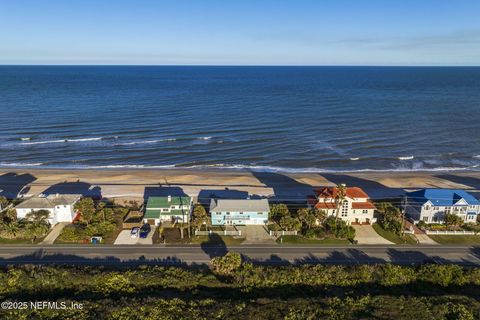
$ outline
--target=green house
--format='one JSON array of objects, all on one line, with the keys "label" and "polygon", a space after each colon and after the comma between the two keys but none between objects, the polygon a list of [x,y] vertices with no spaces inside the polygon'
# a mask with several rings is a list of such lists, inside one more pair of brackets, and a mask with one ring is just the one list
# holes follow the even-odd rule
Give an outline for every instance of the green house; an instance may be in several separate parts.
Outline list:
[{"label": "green house", "polygon": [[153,196],[148,198],[147,202],[146,211],[144,217],[144,222],[153,225],[158,225],[163,222],[177,223],[188,222],[191,214],[192,204],[192,199],[187,196]]}]

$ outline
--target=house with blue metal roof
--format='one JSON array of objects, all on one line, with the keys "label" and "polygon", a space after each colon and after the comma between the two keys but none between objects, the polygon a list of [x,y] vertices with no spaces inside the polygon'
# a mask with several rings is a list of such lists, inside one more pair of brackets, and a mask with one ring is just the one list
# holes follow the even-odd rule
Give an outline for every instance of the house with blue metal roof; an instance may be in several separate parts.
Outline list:
[{"label": "house with blue metal roof", "polygon": [[423,189],[413,192],[407,193],[405,200],[404,207],[406,215],[416,222],[423,221],[426,223],[444,223],[445,214],[455,214],[462,218],[465,223],[477,221],[477,217],[480,213],[480,201],[466,191],[458,189]]}]

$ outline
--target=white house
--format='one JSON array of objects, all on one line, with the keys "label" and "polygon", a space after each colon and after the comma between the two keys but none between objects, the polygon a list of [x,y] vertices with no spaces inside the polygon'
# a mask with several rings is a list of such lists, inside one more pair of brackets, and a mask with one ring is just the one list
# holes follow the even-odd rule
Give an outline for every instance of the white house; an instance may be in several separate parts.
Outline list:
[{"label": "white house", "polygon": [[418,191],[407,193],[404,203],[405,214],[416,222],[423,221],[426,223],[444,223],[445,214],[450,213],[458,215],[465,222],[477,222],[477,217],[480,213],[480,201],[468,193],[463,190],[455,189],[423,189]]},{"label": "white house", "polygon": [[74,208],[75,203],[80,200],[81,196],[79,195],[69,195],[53,194],[46,196],[40,195],[32,197],[24,201],[15,207],[18,219],[25,218],[27,214],[34,211],[45,210],[51,212],[48,221],[52,226],[59,222],[71,222],[75,219],[76,215]]},{"label": "white house", "polygon": [[[346,187],[346,192],[344,200],[340,205],[340,210],[338,217],[345,221],[349,224],[353,223],[358,224],[370,224],[375,222],[374,215],[375,207],[369,198],[369,197],[361,188],[355,187]],[[315,190],[316,198],[313,203],[315,208],[322,210],[329,216],[337,216],[338,188],[336,187],[326,187]]]},{"label": "white house", "polygon": [[268,222],[270,209],[269,204],[267,199],[212,199],[210,206],[211,221],[212,225],[263,225]]},{"label": "white house", "polygon": [[189,220],[193,206],[191,197],[185,196],[172,196],[153,196],[148,198],[145,215],[144,216],[144,223],[148,223],[152,225],[158,225],[163,222],[180,223],[187,223]]}]

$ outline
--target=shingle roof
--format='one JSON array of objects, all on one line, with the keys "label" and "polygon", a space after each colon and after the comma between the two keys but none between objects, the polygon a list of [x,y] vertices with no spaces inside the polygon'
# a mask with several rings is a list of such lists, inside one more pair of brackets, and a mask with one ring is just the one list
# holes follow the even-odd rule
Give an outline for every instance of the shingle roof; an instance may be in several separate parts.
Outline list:
[{"label": "shingle roof", "polygon": [[417,202],[423,204],[427,202],[427,201],[431,201],[433,205],[438,206],[452,206],[456,203],[462,198],[470,205],[480,205],[480,201],[466,191],[458,189],[422,189],[422,190],[411,192],[407,194],[409,201]]},{"label": "shingle roof", "polygon": [[41,209],[46,208],[44,209],[52,208],[52,210],[55,206],[64,205],[72,205],[80,199],[81,195],[68,195],[57,194],[53,195],[50,195],[46,197],[42,196],[35,196],[28,199],[17,205],[15,208],[24,209]]},{"label": "shingle roof", "polygon": [[269,204],[267,199],[211,199],[210,210],[212,212],[270,212]]}]

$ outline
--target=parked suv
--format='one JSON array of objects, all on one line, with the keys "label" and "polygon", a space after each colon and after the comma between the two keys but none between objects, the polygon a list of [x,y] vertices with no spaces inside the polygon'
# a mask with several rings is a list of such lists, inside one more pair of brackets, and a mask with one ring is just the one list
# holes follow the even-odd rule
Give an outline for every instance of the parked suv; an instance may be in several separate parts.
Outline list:
[{"label": "parked suv", "polygon": [[151,228],[150,224],[145,224],[140,228],[140,232],[139,234],[140,238],[147,238],[148,235],[151,230]]}]

